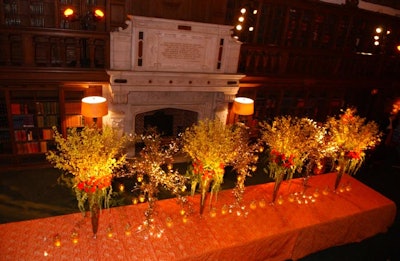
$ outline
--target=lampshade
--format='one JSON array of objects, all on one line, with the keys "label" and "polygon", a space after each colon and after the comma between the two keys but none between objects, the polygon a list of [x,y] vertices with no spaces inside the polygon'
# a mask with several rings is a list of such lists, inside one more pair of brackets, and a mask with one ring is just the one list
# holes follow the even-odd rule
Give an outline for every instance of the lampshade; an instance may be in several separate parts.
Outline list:
[{"label": "lampshade", "polygon": [[108,106],[106,98],[99,96],[90,96],[82,99],[81,114],[86,117],[97,118],[102,117],[108,114]]},{"label": "lampshade", "polygon": [[240,115],[252,115],[254,112],[254,102],[252,99],[244,97],[238,97],[234,99],[234,100],[232,109],[233,113]]}]

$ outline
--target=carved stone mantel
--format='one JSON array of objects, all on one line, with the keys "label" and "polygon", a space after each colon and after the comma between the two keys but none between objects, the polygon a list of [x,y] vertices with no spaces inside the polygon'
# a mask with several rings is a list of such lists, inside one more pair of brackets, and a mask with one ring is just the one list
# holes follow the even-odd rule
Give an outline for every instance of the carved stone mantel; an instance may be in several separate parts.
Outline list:
[{"label": "carved stone mantel", "polygon": [[129,16],[128,27],[111,33],[110,49],[110,68],[107,72],[111,78],[109,88],[103,89],[103,93],[109,100],[109,115],[103,119],[112,124],[116,123],[128,133],[135,131],[135,116],[141,113],[166,108],[173,108],[193,111],[198,113],[198,120],[207,118],[211,119],[218,118],[225,123],[227,117],[228,103],[232,102],[239,88],[239,81],[244,75],[237,74],[237,67],[241,43],[231,37],[231,26],[143,17]]}]

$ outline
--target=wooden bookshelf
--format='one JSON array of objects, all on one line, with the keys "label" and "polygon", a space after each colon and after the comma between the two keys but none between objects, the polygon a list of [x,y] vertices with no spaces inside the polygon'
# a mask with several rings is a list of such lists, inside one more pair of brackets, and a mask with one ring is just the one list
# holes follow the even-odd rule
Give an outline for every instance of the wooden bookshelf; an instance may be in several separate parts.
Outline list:
[{"label": "wooden bookshelf", "polygon": [[91,95],[101,95],[101,85],[95,86],[77,86],[41,85],[37,86],[31,85],[12,86],[0,85],[0,157],[17,155],[20,156],[27,155],[44,154],[55,146],[53,138],[53,127],[55,127],[61,132],[66,134],[68,128],[82,128],[85,124],[85,120],[81,114],[81,100],[84,96]]},{"label": "wooden bookshelf", "polygon": [[[43,90],[39,89],[14,89],[8,90],[9,94],[10,110],[11,111],[10,115],[12,124],[10,128],[13,134],[14,148],[14,154],[24,154],[45,153],[52,142],[52,138],[48,136],[48,132],[53,126],[60,127],[59,92],[56,88]],[[47,133],[45,139],[43,133]]]}]

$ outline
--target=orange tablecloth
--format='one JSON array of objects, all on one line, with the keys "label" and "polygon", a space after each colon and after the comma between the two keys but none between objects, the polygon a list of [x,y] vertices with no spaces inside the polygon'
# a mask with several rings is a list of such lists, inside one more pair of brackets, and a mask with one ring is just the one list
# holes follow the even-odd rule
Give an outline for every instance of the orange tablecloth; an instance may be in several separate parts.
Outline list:
[{"label": "orange tablecloth", "polygon": [[[89,218],[83,218],[80,213],[68,215],[0,225],[1,240],[0,245],[1,260],[163,260],[273,260],[298,259],[314,252],[334,246],[360,241],[376,234],[386,232],[393,222],[396,214],[396,205],[390,200],[350,176],[343,177],[342,184],[351,184],[351,190],[335,193],[331,191],[326,195],[322,193],[326,187],[332,188],[336,174],[324,174],[310,179],[306,195],[312,195],[317,189],[320,193],[313,204],[310,198],[308,204],[288,201],[289,195],[302,190],[301,179],[296,179],[281,185],[280,193],[285,201],[281,204],[270,205],[273,183],[247,187],[244,196],[244,201],[248,215],[238,216],[235,211],[224,215],[221,212],[222,206],[234,204],[234,199],[231,189],[218,193],[218,201],[214,205],[217,210],[217,215],[211,218],[208,208],[201,219],[198,213],[199,196],[188,197],[196,212],[189,216],[189,220],[185,224],[179,212],[180,208],[175,199],[162,200],[157,203],[157,214],[154,219],[164,231],[161,238],[144,238],[145,233],[135,233],[135,229],[143,222],[146,204],[114,208],[102,212],[100,219],[100,226],[97,238],[93,240]],[[70,238],[74,228],[79,232],[79,242],[74,244]],[[53,240],[56,233],[61,237],[61,247],[55,247]],[[125,233],[126,224],[132,225],[133,231],[130,236]],[[172,219],[172,227],[167,227],[165,222],[168,217]],[[259,205],[264,199],[268,203],[263,207]],[[112,237],[108,237],[108,230],[112,230]]]}]

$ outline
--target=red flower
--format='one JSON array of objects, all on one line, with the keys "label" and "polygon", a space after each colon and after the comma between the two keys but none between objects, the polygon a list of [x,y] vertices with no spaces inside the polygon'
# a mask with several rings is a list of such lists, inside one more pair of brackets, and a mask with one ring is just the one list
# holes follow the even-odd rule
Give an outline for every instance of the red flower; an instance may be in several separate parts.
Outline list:
[{"label": "red flower", "polygon": [[341,118],[343,123],[346,124],[347,124],[353,121],[354,117],[355,116],[351,113],[353,112],[347,112],[341,116],[343,117]]},{"label": "red flower", "polygon": [[219,167],[221,168],[219,169],[224,169],[224,163],[221,162]]},{"label": "red flower", "polygon": [[85,183],[81,181],[81,183],[80,181],[77,185],[77,187],[79,190],[83,190],[85,186],[84,184]]},{"label": "red flower", "polygon": [[270,152],[273,157],[273,161],[277,164],[286,168],[290,168],[290,167],[294,166],[294,155],[291,154],[288,159],[284,153],[280,153],[274,149]]},{"label": "red flower", "polygon": [[350,151],[348,152],[347,152],[346,156],[351,159],[357,159],[357,160],[361,159],[361,152],[359,151]]}]

